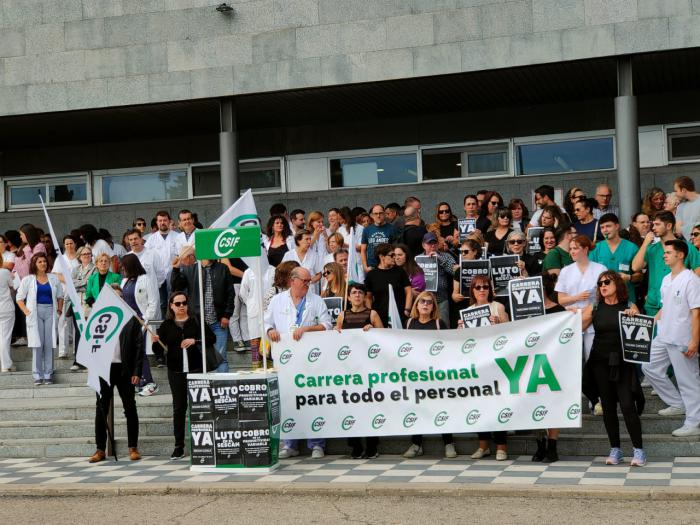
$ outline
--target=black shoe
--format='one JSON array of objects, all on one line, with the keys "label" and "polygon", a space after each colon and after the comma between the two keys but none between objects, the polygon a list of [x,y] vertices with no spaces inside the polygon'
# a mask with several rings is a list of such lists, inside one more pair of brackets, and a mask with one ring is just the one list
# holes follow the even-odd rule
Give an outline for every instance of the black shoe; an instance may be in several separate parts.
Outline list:
[{"label": "black shoe", "polygon": [[163,368],[166,366],[166,362],[164,358],[160,357],[156,357],[156,368]]},{"label": "black shoe", "polygon": [[363,457],[367,459],[376,459],[379,455],[376,447],[368,447],[366,451],[365,452]]},{"label": "black shoe", "polygon": [[557,450],[557,440],[549,439],[546,454],[542,462],[545,463],[549,463],[558,462],[559,458]]},{"label": "black shoe", "polygon": [[537,450],[532,457],[532,462],[541,462],[546,457],[547,449],[547,440],[543,439],[537,439]]},{"label": "black shoe", "polygon": [[176,460],[181,459],[185,457],[184,448],[182,447],[175,447],[171,455],[171,460]]},{"label": "black shoe", "polygon": [[362,446],[353,446],[351,454],[351,458],[354,459],[361,459],[363,456],[363,450]]}]

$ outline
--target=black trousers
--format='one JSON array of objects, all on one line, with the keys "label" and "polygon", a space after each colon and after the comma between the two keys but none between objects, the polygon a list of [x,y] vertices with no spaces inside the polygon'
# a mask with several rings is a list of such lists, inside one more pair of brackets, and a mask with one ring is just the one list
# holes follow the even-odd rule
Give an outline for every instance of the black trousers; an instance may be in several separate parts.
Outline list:
[{"label": "black trousers", "polygon": [[[640,419],[636,408],[635,399],[626,381],[610,381],[610,368],[607,362],[603,360],[588,362],[601,398],[604,423],[611,447],[620,447],[620,434],[617,408],[618,402],[629,434],[634,448],[642,448],[642,432]],[[635,374],[634,365],[627,363],[622,363],[620,375],[627,373]]]},{"label": "black trousers", "polygon": [[[365,437],[365,450],[370,450],[374,449],[376,451],[379,441],[379,437],[375,436]],[[353,448],[358,448],[362,447],[362,437],[352,437],[348,439],[348,445]]]},{"label": "black trousers", "polygon": [[488,441],[493,439],[495,445],[507,445],[507,431],[497,431],[495,432],[478,432],[478,440]]},{"label": "black trousers", "polygon": [[[419,445],[417,446],[422,446],[423,440],[423,435],[412,435],[411,440],[412,444]],[[453,443],[453,435],[448,433],[449,434],[442,434],[443,445],[445,445]]]},{"label": "black trousers", "polygon": [[135,391],[130,376],[122,376],[122,365],[118,363],[112,363],[110,371],[110,385],[100,377],[101,391],[101,396],[97,395],[95,421],[95,429],[96,449],[106,451],[107,434],[106,419],[113,396],[115,385],[123,404],[124,414],[126,418],[128,447],[138,447],[139,422],[135,400]]},{"label": "black trousers", "polygon": [[182,372],[175,372],[169,369],[168,372],[168,379],[171,390],[173,402],[173,432],[175,440],[175,447],[184,447],[185,443],[185,426],[188,403],[187,394],[187,374]]}]

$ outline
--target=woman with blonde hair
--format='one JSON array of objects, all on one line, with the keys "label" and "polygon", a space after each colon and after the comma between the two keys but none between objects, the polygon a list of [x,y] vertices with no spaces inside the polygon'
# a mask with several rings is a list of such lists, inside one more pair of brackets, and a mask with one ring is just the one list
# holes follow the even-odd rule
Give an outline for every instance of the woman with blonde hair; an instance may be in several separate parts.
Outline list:
[{"label": "woman with blonde hair", "polygon": [[315,253],[319,261],[323,261],[327,253],[328,234],[324,224],[324,214],[319,211],[313,211],[309,213],[307,221],[307,229],[311,235],[311,245],[310,250]]},{"label": "woman with blonde hair", "polygon": [[642,206],[642,212],[652,220],[656,213],[664,210],[665,196],[663,189],[656,187],[651,187],[646,193],[643,199]]},{"label": "woman with blonde hair", "polygon": [[323,262],[326,263],[334,262],[334,255],[336,251],[344,246],[344,239],[343,235],[339,232],[329,234],[326,241],[326,255]]},{"label": "woman with blonde hair", "polygon": [[324,265],[322,273],[323,277],[326,281],[327,285],[321,295],[323,297],[339,297],[344,298],[347,284],[343,268],[338,263],[332,262]]}]

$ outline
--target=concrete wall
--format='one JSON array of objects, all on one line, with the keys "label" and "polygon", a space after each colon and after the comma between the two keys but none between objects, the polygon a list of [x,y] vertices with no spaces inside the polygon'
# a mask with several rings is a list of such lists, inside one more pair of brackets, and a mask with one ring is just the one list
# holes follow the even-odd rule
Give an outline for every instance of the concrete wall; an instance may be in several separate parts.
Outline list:
[{"label": "concrete wall", "polygon": [[230,17],[214,11],[220,0],[0,0],[0,115],[32,113],[137,104],[441,74],[688,47],[700,46],[700,0],[232,0],[235,13]]}]

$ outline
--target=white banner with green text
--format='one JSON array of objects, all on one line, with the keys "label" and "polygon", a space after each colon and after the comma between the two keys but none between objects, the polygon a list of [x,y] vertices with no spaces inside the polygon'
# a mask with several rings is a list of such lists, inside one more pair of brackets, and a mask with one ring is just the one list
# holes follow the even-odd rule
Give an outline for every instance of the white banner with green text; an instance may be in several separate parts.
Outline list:
[{"label": "white banner with green text", "polygon": [[420,434],[577,427],[581,427],[581,314],[563,312],[509,323],[476,328],[449,330],[403,330],[377,329],[306,333],[299,342],[286,333],[272,348],[279,379],[282,422],[281,437],[285,439],[383,435]]}]

